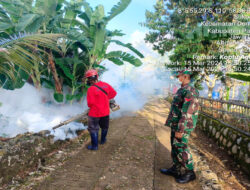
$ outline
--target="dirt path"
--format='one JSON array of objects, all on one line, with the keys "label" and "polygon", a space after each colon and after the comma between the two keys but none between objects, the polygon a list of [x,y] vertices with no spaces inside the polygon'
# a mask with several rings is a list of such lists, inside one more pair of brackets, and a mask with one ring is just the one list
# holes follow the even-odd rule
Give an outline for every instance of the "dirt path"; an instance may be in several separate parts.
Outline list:
[{"label": "dirt path", "polygon": [[173,177],[162,175],[159,171],[160,167],[171,167],[170,144],[170,129],[164,126],[165,119],[169,111],[169,104],[162,99],[158,99],[152,101],[134,116],[128,116],[117,119],[113,119],[110,124],[110,130],[108,136],[108,140],[106,144],[99,147],[99,151],[89,151],[84,148],[75,155],[69,159],[66,163],[56,170],[40,184],[34,189],[45,190],[104,190],[167,190],[198,190],[203,188],[198,179],[188,184],[182,185],[176,183]]},{"label": "dirt path", "polygon": [[138,113],[149,121],[151,128],[153,126],[156,139],[155,140],[155,144],[154,175],[154,188],[152,189],[159,190],[192,190],[201,189],[200,183],[196,180],[190,183],[183,185],[176,183],[174,178],[170,176],[166,176],[161,174],[159,170],[161,168],[168,168],[172,166],[172,161],[170,153],[171,152],[170,137],[170,128],[164,126],[165,121],[169,111],[170,105],[165,100],[161,99],[157,99],[151,103],[147,104],[141,112]]}]

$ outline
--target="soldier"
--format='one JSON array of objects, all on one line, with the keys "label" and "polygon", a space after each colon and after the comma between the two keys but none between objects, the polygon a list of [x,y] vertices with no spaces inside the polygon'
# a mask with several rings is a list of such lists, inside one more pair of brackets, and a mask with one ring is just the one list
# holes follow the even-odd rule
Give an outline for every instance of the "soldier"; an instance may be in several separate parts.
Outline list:
[{"label": "soldier", "polygon": [[[186,183],[195,179],[196,177],[194,170],[194,165],[192,156],[188,148],[188,140],[192,131],[193,131],[196,126],[198,115],[198,106],[199,108],[198,99],[199,94],[198,90],[191,86],[191,76],[192,72],[185,70],[178,72],[177,77],[181,83],[181,87],[174,96],[169,115],[166,121],[165,125],[171,127],[171,145],[172,149],[171,154],[173,162],[173,166],[168,169],[160,169],[161,173],[168,175],[175,176],[177,183]],[[183,167],[185,171],[181,175],[181,168]]]}]

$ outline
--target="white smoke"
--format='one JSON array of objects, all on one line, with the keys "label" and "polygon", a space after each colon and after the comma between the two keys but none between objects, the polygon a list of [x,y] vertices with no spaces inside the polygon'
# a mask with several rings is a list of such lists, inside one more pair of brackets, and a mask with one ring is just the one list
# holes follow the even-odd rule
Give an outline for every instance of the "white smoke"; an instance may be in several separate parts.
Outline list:
[{"label": "white smoke", "polygon": [[[129,64],[121,66],[114,65],[113,63],[107,62],[104,63],[108,70],[101,76],[101,80],[108,83],[114,87],[118,94],[115,99],[121,108],[119,111],[112,113],[112,117],[119,117],[124,115],[133,114],[144,106],[150,97],[164,95],[165,91],[170,87],[170,73],[166,71],[164,64],[168,59],[168,57],[162,57],[152,50],[152,46],[144,42],[145,33],[137,31],[131,35],[131,42],[135,48],[139,49],[144,54],[143,65],[140,67],[135,67]],[[9,90],[0,89],[0,102],[3,104],[0,107],[0,136],[14,137],[18,134],[28,132],[38,132],[42,130],[51,130],[52,127],[69,118],[83,112],[87,109],[86,100],[72,105],[64,104],[57,104],[53,99],[53,91],[46,89],[42,89],[39,91],[29,84],[25,84],[23,88],[11,91]],[[76,137],[75,130],[87,128],[79,123],[74,122],[50,132],[55,136],[55,140],[60,139],[71,138]],[[118,49],[115,44],[109,48],[109,51],[116,50]],[[124,51],[127,49],[121,49]]]},{"label": "white smoke", "polygon": [[170,84],[170,74],[164,70],[164,65],[161,64],[151,63],[145,58],[141,67],[135,67],[129,64],[128,63],[122,66],[117,66],[110,63],[106,63],[106,66],[109,70],[102,75],[101,80],[108,83],[115,88],[117,92],[117,96],[115,98],[116,102],[120,105],[121,109],[113,113],[112,116],[119,117],[125,114],[129,114],[134,113],[142,108],[148,102],[149,98],[159,96],[165,96]]},{"label": "white smoke", "polygon": [[[113,86],[118,93],[115,99],[122,109],[118,111],[111,114],[115,117],[118,117],[130,113],[134,113],[143,107],[148,101],[152,96],[164,96],[169,87],[171,82],[174,82],[170,78],[170,73],[166,69],[165,64],[168,60],[168,56],[161,57],[157,52],[152,50],[152,44],[145,43],[144,39],[146,34],[138,30],[131,34],[130,39],[130,43],[137,49],[142,52],[145,58],[142,59],[143,65],[139,67],[135,67],[131,64],[127,63],[121,66],[117,66],[110,62],[105,62],[103,65],[109,70],[103,74],[101,78],[102,81],[107,82]],[[126,51],[133,54],[133,53],[125,48],[112,44],[107,51],[114,51],[118,49],[124,51]],[[119,40],[123,41],[121,38]]]},{"label": "white smoke", "polygon": [[[71,105],[61,104],[56,104],[52,98],[53,92],[47,89],[42,89],[39,91],[29,84],[25,84],[21,89],[10,90],[0,89],[0,101],[2,104],[0,107],[0,136],[13,137],[19,134],[27,132],[38,132],[44,130],[51,130],[53,126],[54,126],[67,119],[82,112],[87,109],[86,102],[84,106],[83,103],[75,103]],[[75,136],[75,130],[87,128],[80,124],[75,122],[68,125],[55,130],[50,133],[55,135],[55,139],[60,139],[71,138]]]}]

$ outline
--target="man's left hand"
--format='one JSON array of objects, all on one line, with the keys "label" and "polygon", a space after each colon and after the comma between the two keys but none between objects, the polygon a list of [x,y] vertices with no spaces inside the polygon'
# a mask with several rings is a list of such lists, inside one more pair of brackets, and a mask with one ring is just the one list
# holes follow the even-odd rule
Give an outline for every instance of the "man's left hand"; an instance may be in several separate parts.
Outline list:
[{"label": "man's left hand", "polygon": [[175,132],[175,138],[181,139],[183,135],[183,133],[177,132]]}]

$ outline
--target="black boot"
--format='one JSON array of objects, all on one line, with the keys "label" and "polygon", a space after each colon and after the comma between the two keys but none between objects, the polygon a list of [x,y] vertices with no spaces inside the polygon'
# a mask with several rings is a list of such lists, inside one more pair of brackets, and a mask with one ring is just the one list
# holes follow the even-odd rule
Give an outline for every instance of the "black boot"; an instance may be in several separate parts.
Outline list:
[{"label": "black boot", "polygon": [[180,173],[180,168],[176,167],[176,165],[173,165],[171,168],[167,169],[162,169],[164,168],[160,169],[160,172],[166,175],[169,175],[174,177],[178,177]]},{"label": "black boot", "polygon": [[194,171],[193,170],[189,170],[187,171],[182,175],[180,177],[176,178],[176,182],[181,183],[187,183],[191,181],[196,179],[196,176]]},{"label": "black boot", "polygon": [[87,146],[87,149],[92,150],[98,150],[98,132],[94,132],[96,133],[90,133],[91,139],[91,145]]},{"label": "black boot", "polygon": [[107,129],[102,129],[101,134],[101,140],[100,144],[105,144],[106,142],[106,138],[108,131]]}]

